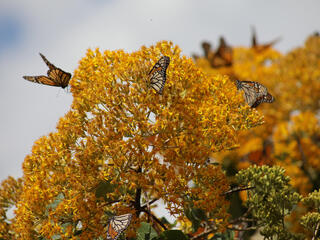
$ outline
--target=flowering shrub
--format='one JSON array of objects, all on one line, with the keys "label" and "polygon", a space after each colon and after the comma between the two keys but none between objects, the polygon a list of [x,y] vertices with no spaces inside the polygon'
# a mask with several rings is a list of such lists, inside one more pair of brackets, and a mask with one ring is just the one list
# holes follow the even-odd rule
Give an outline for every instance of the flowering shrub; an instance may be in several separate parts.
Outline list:
[{"label": "flowering shrub", "polygon": [[[146,206],[146,199],[153,203],[161,199],[166,204],[168,211],[179,219],[183,219],[188,211],[204,211],[207,217],[214,220],[216,232],[226,229],[228,203],[222,194],[228,189],[228,182],[220,167],[206,163],[210,153],[232,148],[238,144],[237,132],[262,124],[262,116],[243,102],[242,95],[237,93],[236,87],[227,76],[205,74],[188,58],[181,56],[179,47],[164,41],[148,48],[143,46],[139,51],[130,54],[121,50],[100,52],[89,50],[82,60],[71,81],[71,90],[74,99],[70,111],[58,122],[57,131],[41,138],[35,142],[31,154],[26,157],[23,165],[24,183],[17,206],[15,220],[11,228],[17,239],[33,239],[41,237],[48,239],[66,239],[72,237],[83,239],[96,239],[105,235],[108,216],[126,213],[133,213],[134,217],[127,235],[134,236],[140,222],[145,221],[147,215],[153,220],[153,227],[159,231],[171,228],[161,222]],[[167,79],[163,95],[159,95],[152,89],[148,88],[148,73],[154,64],[161,55],[169,56],[171,60],[167,73]]]},{"label": "flowering shrub", "polygon": [[[138,239],[183,239],[231,239],[244,236],[243,231],[261,229],[261,234],[267,238],[288,239],[303,239],[302,233],[315,240],[319,231],[318,191],[310,192],[319,187],[319,173],[320,133],[319,118],[320,40],[319,36],[311,36],[303,47],[296,49],[284,56],[270,47],[259,50],[252,48],[231,48],[222,44],[215,53],[205,44],[205,57],[198,57],[195,64],[190,58],[181,55],[181,50],[170,42],[162,41],[151,47],[142,47],[136,52],[88,50],[86,55],[81,61],[70,82],[73,101],[70,111],[58,121],[56,131],[42,137],[34,143],[31,154],[26,157],[23,164],[23,178],[16,180],[10,177],[2,182],[0,190],[0,239],[105,239],[108,222],[111,216],[130,213],[134,216],[125,236]],[[257,110],[249,107],[235,87],[235,79],[256,81],[265,85],[276,100],[273,104],[261,104]],[[162,96],[149,87],[149,71],[162,55],[171,59]],[[245,208],[232,199],[231,204],[225,198],[234,192],[227,191],[233,183],[243,186],[248,186],[250,190],[241,193]],[[161,199],[170,213],[177,218],[177,223],[171,224],[155,215],[153,210]],[[15,216],[9,219],[8,211],[15,207]],[[177,226],[181,231],[172,229]]]}]

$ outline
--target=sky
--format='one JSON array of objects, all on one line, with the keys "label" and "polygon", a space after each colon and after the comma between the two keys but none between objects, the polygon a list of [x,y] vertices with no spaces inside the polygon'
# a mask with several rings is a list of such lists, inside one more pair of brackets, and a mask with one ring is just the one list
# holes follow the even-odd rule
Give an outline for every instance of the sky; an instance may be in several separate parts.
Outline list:
[{"label": "sky", "polygon": [[283,39],[274,47],[284,53],[295,47],[301,46],[308,35],[320,30],[320,0],[271,0],[267,1],[247,0],[125,0],[57,0],[53,1],[33,0],[0,0],[0,71],[1,75],[0,102],[1,115],[0,122],[0,182],[9,176],[22,177],[22,163],[25,156],[31,152],[33,142],[42,136],[54,131],[58,120],[70,109],[72,94],[59,88],[36,84],[23,80],[22,75],[38,75],[47,73],[47,68],[38,53],[43,53],[52,63],[66,71],[72,73],[77,67],[80,60],[85,54],[88,48],[104,50],[123,49],[130,52],[137,50],[143,45],[148,46],[162,40],[170,40],[181,47],[184,54],[189,56],[193,53],[202,53],[200,46],[201,41],[206,40],[217,46],[219,36],[223,35],[231,46],[250,46],[251,26],[256,28],[259,42],[266,42],[279,37]]}]

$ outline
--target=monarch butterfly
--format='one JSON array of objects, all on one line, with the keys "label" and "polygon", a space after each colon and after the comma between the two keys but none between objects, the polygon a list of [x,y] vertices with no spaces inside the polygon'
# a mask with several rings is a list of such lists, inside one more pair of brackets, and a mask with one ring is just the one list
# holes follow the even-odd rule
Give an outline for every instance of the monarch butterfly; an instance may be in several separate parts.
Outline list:
[{"label": "monarch butterfly", "polygon": [[45,56],[40,53],[39,53],[43,60],[47,65],[49,69],[47,73],[48,77],[43,75],[39,76],[23,76],[23,78],[29,81],[37,83],[51,86],[55,86],[64,88],[68,86],[71,76],[71,74],[60,69],[55,66],[48,61]]},{"label": "monarch butterfly", "polygon": [[269,93],[268,92],[266,87],[261,84],[257,82],[251,81],[242,81],[236,80],[236,85],[238,90],[243,90],[244,92],[244,97],[246,102],[249,106],[253,108],[257,107],[260,103],[264,102],[271,103],[274,101],[274,97]]},{"label": "monarch butterfly", "polygon": [[280,38],[278,38],[268,43],[262,44],[258,44],[256,34],[255,28],[253,26],[252,29],[252,38],[251,42],[252,40],[251,47],[257,52],[262,52],[266,50],[271,47],[279,41],[280,41]]},{"label": "monarch butterfly", "polygon": [[232,64],[232,47],[231,47],[228,45],[223,37],[220,37],[219,43],[219,47],[218,48],[214,54],[210,62],[212,67],[215,68],[217,68],[227,66],[231,66]]},{"label": "monarch butterfly", "polygon": [[170,62],[170,58],[167,56],[162,56],[158,61],[153,67],[149,73],[150,82],[150,86],[154,89],[160,94],[162,94],[165,82],[166,82],[166,71]]},{"label": "monarch butterfly", "polygon": [[129,213],[127,214],[116,216],[114,216],[110,218],[107,230],[107,239],[114,240],[116,240],[120,235],[129,225],[131,221],[132,215],[133,214]]}]

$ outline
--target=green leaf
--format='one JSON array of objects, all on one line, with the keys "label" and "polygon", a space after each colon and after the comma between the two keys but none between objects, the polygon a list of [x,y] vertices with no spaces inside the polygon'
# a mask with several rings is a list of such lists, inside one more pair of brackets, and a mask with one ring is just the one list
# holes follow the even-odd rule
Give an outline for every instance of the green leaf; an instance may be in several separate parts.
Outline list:
[{"label": "green leaf", "polygon": [[151,240],[157,237],[158,236],[157,232],[153,229],[149,223],[144,222],[143,221],[138,229],[137,234],[137,240]]},{"label": "green leaf", "polygon": [[159,220],[164,224],[170,224],[170,222],[164,217],[163,217]]},{"label": "green leaf", "polygon": [[188,239],[185,235],[181,230],[170,230],[162,232],[159,238],[159,239],[164,240],[186,240]]},{"label": "green leaf", "polygon": [[196,219],[200,221],[208,220],[207,219],[205,212],[201,209],[197,208],[196,208],[192,208],[192,213],[195,219]]},{"label": "green leaf", "polygon": [[106,194],[108,193],[112,193],[114,191],[115,187],[115,185],[110,183],[111,182],[110,180],[106,181],[104,180],[100,182],[97,187],[95,194],[96,198],[100,198],[102,197],[106,199]]},{"label": "green leaf", "polygon": [[193,208],[185,210],[185,213],[187,217],[192,223],[192,227],[194,232],[196,232],[197,231],[199,227],[201,222],[207,219],[204,211],[198,208]]}]

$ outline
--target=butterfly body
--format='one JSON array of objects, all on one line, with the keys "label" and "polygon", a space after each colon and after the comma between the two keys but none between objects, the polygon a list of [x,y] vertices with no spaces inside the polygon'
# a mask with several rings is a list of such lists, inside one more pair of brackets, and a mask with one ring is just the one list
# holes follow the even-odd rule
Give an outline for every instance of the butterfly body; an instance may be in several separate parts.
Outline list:
[{"label": "butterfly body", "polygon": [[170,58],[167,56],[162,56],[149,72],[150,86],[154,89],[160,94],[162,94],[163,90],[166,80],[166,71],[170,63]]},{"label": "butterfly body", "polygon": [[261,84],[257,82],[251,81],[242,81],[236,80],[236,86],[238,90],[243,90],[244,92],[244,97],[246,102],[250,107],[254,108],[264,102],[271,103],[274,101],[274,97],[269,93],[268,92],[267,88]]},{"label": "butterfly body", "polygon": [[41,56],[43,60],[49,68],[47,72],[47,76],[42,75],[38,76],[23,76],[23,78],[29,81],[41,84],[58,87],[65,88],[67,87],[71,78],[71,74],[62,70],[63,69],[58,68],[48,61],[45,56],[40,53],[40,57]]},{"label": "butterfly body", "polygon": [[107,239],[110,240],[116,240],[124,230],[126,230],[130,223],[132,218],[132,214],[130,213],[126,214],[117,216],[114,216],[110,218],[109,223],[107,229]]}]

